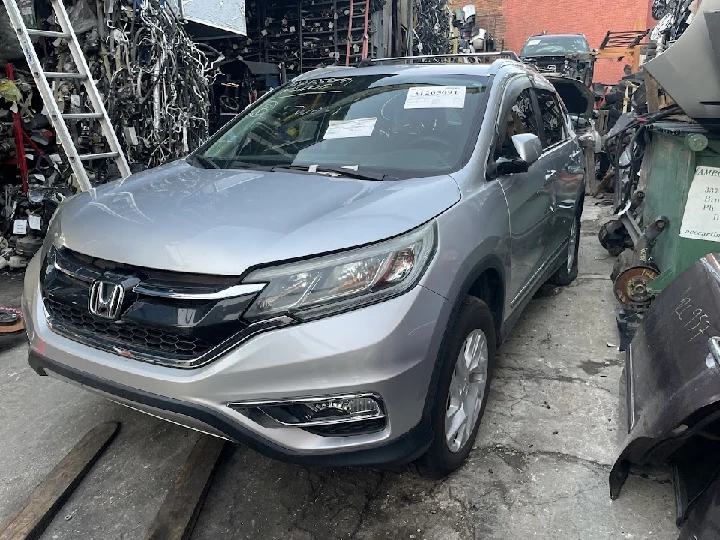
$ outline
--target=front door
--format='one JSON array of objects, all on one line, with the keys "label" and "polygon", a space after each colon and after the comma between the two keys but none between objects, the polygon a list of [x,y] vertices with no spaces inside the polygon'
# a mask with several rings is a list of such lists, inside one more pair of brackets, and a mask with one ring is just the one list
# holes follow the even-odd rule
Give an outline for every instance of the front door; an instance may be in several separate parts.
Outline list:
[{"label": "front door", "polygon": [[[548,248],[554,243],[552,186],[555,179],[545,155],[535,163],[531,165],[528,172],[499,177],[509,207],[511,236],[511,253],[510,308],[514,307],[524,298],[545,268]],[[512,135],[530,133],[541,136],[536,100],[529,81],[511,86],[501,111],[498,141],[495,145],[494,154],[495,159],[502,157],[518,157],[512,141]]]}]

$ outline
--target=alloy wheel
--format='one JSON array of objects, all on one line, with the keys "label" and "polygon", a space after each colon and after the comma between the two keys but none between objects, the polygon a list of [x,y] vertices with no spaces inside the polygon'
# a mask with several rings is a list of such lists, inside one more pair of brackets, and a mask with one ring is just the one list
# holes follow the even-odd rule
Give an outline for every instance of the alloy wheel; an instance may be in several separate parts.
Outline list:
[{"label": "alloy wheel", "polygon": [[458,356],[450,385],[445,418],[445,433],[447,446],[451,452],[457,453],[465,446],[471,436],[481,409],[485,393],[488,376],[489,362],[488,345],[486,336],[481,329],[475,329],[467,336]]}]

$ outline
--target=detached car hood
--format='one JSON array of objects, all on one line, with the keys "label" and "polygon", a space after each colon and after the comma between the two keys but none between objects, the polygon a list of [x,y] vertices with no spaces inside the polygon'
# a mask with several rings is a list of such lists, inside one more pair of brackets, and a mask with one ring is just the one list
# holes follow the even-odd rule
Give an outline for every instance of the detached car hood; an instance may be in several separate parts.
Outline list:
[{"label": "detached car hood", "polygon": [[73,198],[61,207],[56,217],[56,235],[66,247],[77,252],[107,260],[143,267],[182,272],[237,276],[253,266],[340,250],[379,241],[409,231],[443,212],[461,199],[455,180],[448,176],[412,180],[377,182],[290,172],[263,172],[247,170],[205,170],[190,165],[183,160],[119,180]]}]

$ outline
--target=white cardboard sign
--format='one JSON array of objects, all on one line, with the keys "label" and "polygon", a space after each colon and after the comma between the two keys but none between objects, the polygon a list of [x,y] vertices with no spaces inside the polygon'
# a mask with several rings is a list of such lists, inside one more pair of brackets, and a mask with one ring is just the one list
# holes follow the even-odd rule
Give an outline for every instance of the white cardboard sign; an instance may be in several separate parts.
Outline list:
[{"label": "white cardboard sign", "polygon": [[409,88],[404,108],[409,109],[450,108],[464,108],[466,93],[466,87],[462,86],[425,86],[421,87],[413,87]]},{"label": "white cardboard sign", "polygon": [[324,136],[325,140],[332,139],[367,137],[371,137],[378,118],[360,118],[360,119],[337,121],[330,121],[329,126]]},{"label": "white cardboard sign", "polygon": [[15,220],[13,224],[13,234],[18,235],[22,235],[26,234],[27,230],[27,226],[28,224],[27,220]]},{"label": "white cardboard sign", "polygon": [[683,219],[680,231],[680,236],[686,238],[720,242],[720,168],[699,166],[697,169],[689,191]]}]

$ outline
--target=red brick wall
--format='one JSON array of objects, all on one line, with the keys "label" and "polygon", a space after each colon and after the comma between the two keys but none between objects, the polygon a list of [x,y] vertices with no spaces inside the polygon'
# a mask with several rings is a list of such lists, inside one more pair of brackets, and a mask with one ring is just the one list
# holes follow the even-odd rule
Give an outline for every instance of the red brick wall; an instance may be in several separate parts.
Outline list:
[{"label": "red brick wall", "polygon": [[[651,0],[464,0],[450,0],[454,10],[472,2],[476,7],[478,21],[481,26],[484,20],[498,21],[496,29],[490,28],[494,32],[498,47],[504,38],[506,48],[518,52],[529,36],[546,31],[550,33],[580,33],[585,34],[592,48],[598,48],[608,30],[619,31],[650,28],[654,21],[649,21],[648,11]],[[623,68],[626,62],[614,60],[598,60],[596,67],[595,81],[609,84],[616,83],[623,75]]]}]

